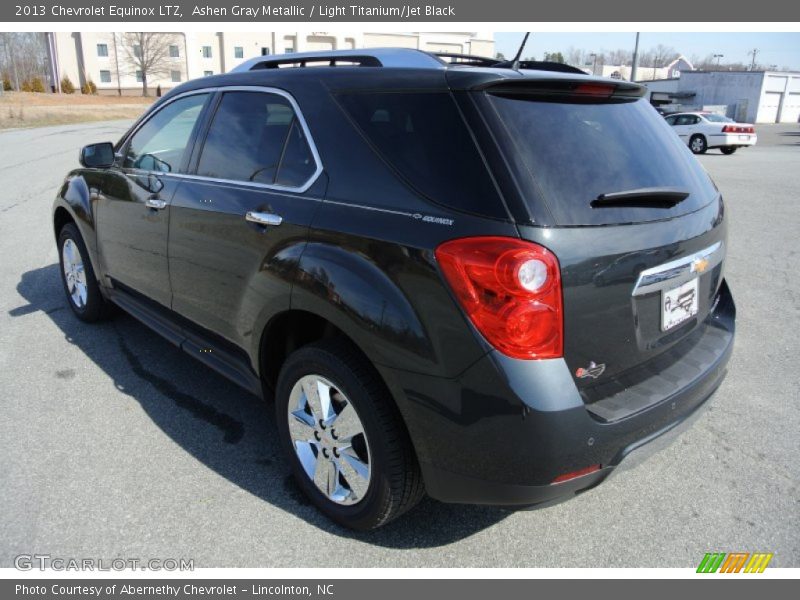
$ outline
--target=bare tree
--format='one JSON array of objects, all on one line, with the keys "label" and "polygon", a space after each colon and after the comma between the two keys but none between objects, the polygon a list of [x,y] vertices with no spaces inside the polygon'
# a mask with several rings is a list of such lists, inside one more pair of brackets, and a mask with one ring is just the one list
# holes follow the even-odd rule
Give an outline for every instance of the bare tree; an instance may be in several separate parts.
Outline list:
[{"label": "bare tree", "polygon": [[568,64],[575,66],[583,66],[583,61],[585,52],[581,49],[578,49],[570,45],[566,53],[566,60]]},{"label": "bare tree", "polygon": [[35,79],[45,82],[47,78],[47,63],[45,46],[43,37],[41,33],[22,32],[2,32],[0,36],[0,43],[3,47],[0,51],[0,73],[9,79],[16,90],[20,90],[24,82],[29,82]]},{"label": "bare tree", "polygon": [[629,64],[632,60],[632,52],[628,50],[622,49],[619,49],[608,52],[607,57],[609,64],[614,65],[619,65],[624,66]]},{"label": "bare tree", "polygon": [[679,56],[676,50],[672,47],[666,46],[662,44],[658,44],[656,47],[651,49],[653,62],[652,66],[655,68],[660,68],[666,66],[671,61]]},{"label": "bare tree", "polygon": [[168,72],[170,64],[169,60],[170,48],[175,42],[174,36],[170,33],[154,32],[134,32],[132,33],[122,33],[120,42],[124,56],[133,74],[141,78],[143,96],[149,96],[148,81]]}]

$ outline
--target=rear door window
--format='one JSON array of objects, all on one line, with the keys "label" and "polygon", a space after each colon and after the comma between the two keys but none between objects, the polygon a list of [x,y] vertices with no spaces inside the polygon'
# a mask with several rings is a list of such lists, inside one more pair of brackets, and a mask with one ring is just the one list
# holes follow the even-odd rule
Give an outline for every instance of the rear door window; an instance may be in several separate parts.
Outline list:
[{"label": "rear door window", "polygon": [[303,129],[292,105],[288,99],[278,94],[254,91],[233,91],[224,93],[208,130],[197,167],[197,175],[223,180],[240,181],[295,188],[301,187],[308,182],[317,170],[317,164]]},{"label": "rear door window", "polygon": [[[489,101],[499,119],[499,129],[512,163],[529,183],[526,195],[529,203],[543,202],[556,222],[561,225],[592,225],[630,223],[669,218],[697,210],[716,198],[716,192],[707,174],[666,122],[654,112],[645,99],[622,101],[589,102],[545,101],[532,97],[489,95]],[[591,203],[601,195],[645,188],[666,188],[682,189],[690,195],[672,208],[634,207],[592,207]],[[679,116],[675,125],[682,124]]]}]

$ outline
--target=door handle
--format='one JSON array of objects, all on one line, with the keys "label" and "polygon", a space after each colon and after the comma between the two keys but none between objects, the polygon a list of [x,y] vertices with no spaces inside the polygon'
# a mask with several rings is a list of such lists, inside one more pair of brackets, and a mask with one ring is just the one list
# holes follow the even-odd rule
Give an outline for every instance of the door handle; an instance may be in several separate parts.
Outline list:
[{"label": "door handle", "polygon": [[146,204],[147,208],[159,210],[163,209],[167,206],[167,202],[163,200],[156,198],[152,197],[147,199]]},{"label": "door handle", "polygon": [[282,222],[282,217],[272,213],[248,211],[246,214],[245,219],[249,222],[264,226],[279,226]]}]

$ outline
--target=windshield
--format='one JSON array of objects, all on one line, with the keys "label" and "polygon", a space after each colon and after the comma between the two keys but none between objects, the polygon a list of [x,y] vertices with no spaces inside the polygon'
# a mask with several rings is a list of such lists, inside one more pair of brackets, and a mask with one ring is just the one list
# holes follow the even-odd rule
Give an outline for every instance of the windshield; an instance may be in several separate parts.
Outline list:
[{"label": "windshield", "polygon": [[[489,94],[489,100],[499,118],[505,154],[519,172],[519,180],[530,183],[525,194],[533,215],[542,213],[535,204],[544,203],[551,218],[561,225],[595,225],[628,223],[669,218],[697,210],[716,198],[716,192],[707,174],[667,123],[656,113],[645,99],[621,102],[588,102],[548,101],[532,96],[504,96]],[[592,206],[592,202],[602,195],[643,188],[669,188],[689,193],[688,198],[669,208],[650,206]]]},{"label": "windshield", "polygon": [[734,122],[733,119],[716,114],[706,114],[702,116],[708,121],[723,123]]}]

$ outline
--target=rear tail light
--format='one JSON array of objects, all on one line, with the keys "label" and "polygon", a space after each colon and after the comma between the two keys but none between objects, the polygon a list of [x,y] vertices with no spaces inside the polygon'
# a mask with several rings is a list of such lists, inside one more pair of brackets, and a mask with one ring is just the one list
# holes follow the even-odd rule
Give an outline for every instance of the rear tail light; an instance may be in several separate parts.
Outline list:
[{"label": "rear tail light", "polygon": [[461,306],[473,324],[492,346],[510,357],[524,359],[556,358],[563,356],[563,313],[560,269],[555,255],[545,248],[533,243],[506,237],[472,237],[445,242],[436,249],[435,255],[445,278]]},{"label": "rear tail light", "polygon": [[725,125],[722,130],[723,133],[739,133],[754,134],[755,130],[753,126],[726,125]]},{"label": "rear tail light", "polygon": [[601,464],[596,464],[582,469],[560,475],[553,480],[552,483],[560,483],[574,479],[599,471],[601,468]]}]

